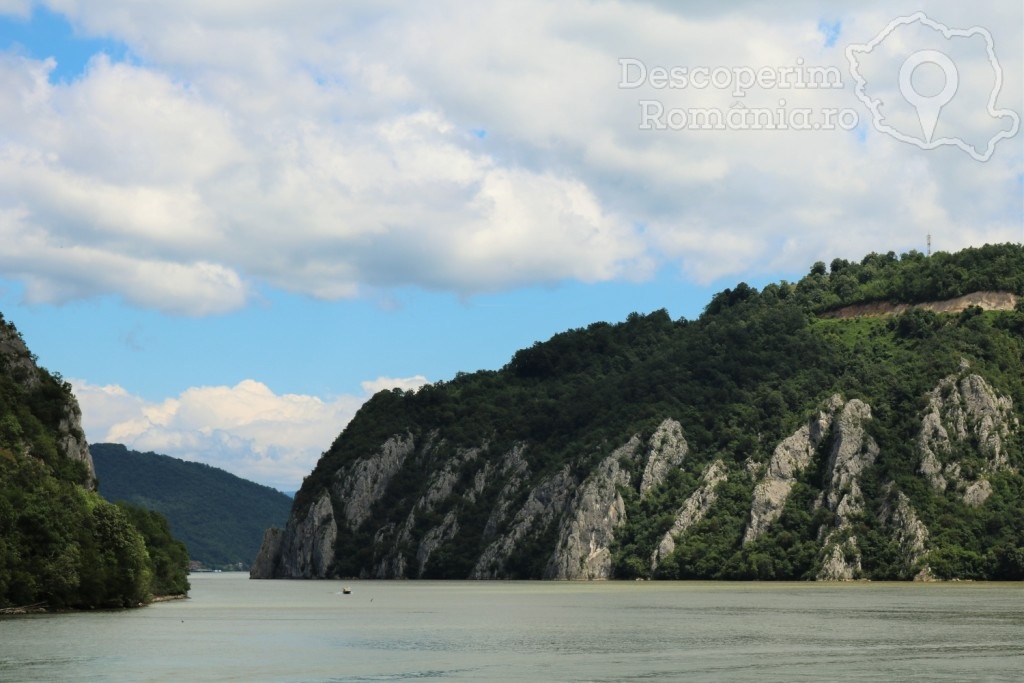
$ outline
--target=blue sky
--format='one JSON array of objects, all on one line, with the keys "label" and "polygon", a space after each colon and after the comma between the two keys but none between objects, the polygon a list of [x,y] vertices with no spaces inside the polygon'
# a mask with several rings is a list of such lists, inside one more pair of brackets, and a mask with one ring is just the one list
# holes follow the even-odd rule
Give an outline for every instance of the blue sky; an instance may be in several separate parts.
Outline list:
[{"label": "blue sky", "polygon": [[[800,277],[816,259],[859,258],[870,251],[922,249],[929,233],[937,250],[1023,239],[1022,47],[1020,7],[966,7],[957,2],[865,3],[843,10],[798,0],[767,8],[757,3],[569,2],[554,9],[542,2],[347,3],[344,10],[325,0],[250,3],[0,0],[0,311],[17,325],[43,364],[73,381],[90,438],[202,461],[284,490],[293,490],[362,402],[378,388],[449,379],[455,372],[500,367],[518,349],[568,328],[664,308],[674,317],[696,317],[714,292],[743,280],[754,285]],[[913,112],[892,91],[906,45],[944,49],[959,67],[960,91],[943,112],[936,132],[964,142],[928,150],[906,142],[921,134]],[[985,111],[994,73],[983,49],[967,40],[936,43],[936,32],[915,23],[863,59],[869,95],[884,103],[885,125],[907,133],[902,140],[886,132],[855,93],[846,47],[871,41],[895,18],[919,10],[953,28],[983,27],[992,37],[1002,77],[996,112]],[[704,129],[677,125],[694,110],[769,110],[790,124],[786,130]],[[619,87],[621,58],[692,75],[716,73],[717,85]],[[737,88],[745,73],[783,74],[797,65],[837,69],[842,88],[797,90],[770,83]],[[642,112],[654,105],[666,114],[644,130]],[[964,150],[981,150],[992,139],[994,152],[982,162]],[[841,125],[823,126],[826,109],[841,113]],[[818,127],[797,130],[801,109]]]}]

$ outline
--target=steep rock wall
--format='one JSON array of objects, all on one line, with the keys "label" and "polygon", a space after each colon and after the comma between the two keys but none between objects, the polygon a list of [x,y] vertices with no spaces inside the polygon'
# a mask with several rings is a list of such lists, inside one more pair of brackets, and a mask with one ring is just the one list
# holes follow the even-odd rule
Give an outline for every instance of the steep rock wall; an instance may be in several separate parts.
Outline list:
[{"label": "steep rock wall", "polygon": [[614,539],[615,529],[625,521],[625,504],[618,488],[630,485],[629,473],[622,469],[620,459],[635,459],[641,447],[641,440],[635,435],[630,441],[607,457],[583,483],[574,498],[568,514],[562,525],[557,546],[545,572],[545,578],[574,580],[583,579],[606,579],[611,577],[612,559],[610,547]]},{"label": "steep rock wall", "polygon": [[691,495],[677,512],[672,527],[665,533],[651,557],[651,571],[655,570],[662,560],[667,557],[675,550],[677,538],[703,519],[717,499],[717,487],[728,479],[728,473],[724,461],[716,460],[704,469],[698,489]]},{"label": "steep rock wall", "polygon": [[[88,447],[82,424],[82,414],[78,403],[68,388],[68,398],[61,409],[61,415],[58,424],[54,425],[57,448],[62,456],[84,464],[88,473],[85,481],[81,482],[88,490],[96,490],[95,468]],[[22,386],[28,394],[42,387],[44,376],[35,359],[14,327],[0,320],[0,363],[13,380]]]},{"label": "steep rock wall", "polygon": [[285,578],[321,578],[330,576],[330,570],[334,557],[334,552],[338,531],[330,495],[325,491],[301,522],[287,525],[281,545],[281,555],[279,571]]},{"label": "steep rock wall", "polygon": [[[681,500],[671,501],[671,492],[695,472],[683,425],[674,419],[661,419],[648,440],[636,435],[613,450],[565,457],[556,468],[544,446],[520,441],[495,451],[483,438],[476,447],[455,449],[433,431],[415,438],[411,429],[388,438],[372,455],[354,458],[333,476],[330,489],[316,498],[307,515],[298,510],[284,532],[267,535],[255,575],[326,576],[344,564],[344,558],[372,556],[372,561],[343,570],[353,575],[381,578],[421,578],[426,575],[482,579],[539,577],[576,580],[615,578],[616,549],[638,548],[642,559],[622,556],[630,572],[655,572],[702,519],[735,520],[737,487],[750,485],[749,514],[731,561],[737,567],[754,566],[742,553],[775,552],[798,540],[807,577],[840,582],[865,576],[864,548],[894,547],[900,559],[884,561],[907,576],[928,564],[931,536],[910,498],[890,483],[881,498],[875,489],[869,502],[862,489],[864,477],[879,459],[880,449],[869,432],[873,409],[861,399],[845,401],[837,393],[822,404],[798,429],[775,445],[768,460],[717,457],[703,466],[696,489],[689,490]],[[967,505],[982,505],[994,489],[986,477],[953,479],[956,448],[977,448],[990,472],[1002,471],[1019,461],[1019,423],[1010,400],[994,391],[984,379],[965,369],[941,381],[929,395],[917,445],[925,463],[929,452],[943,465],[938,474],[955,484]],[[818,496],[797,510],[785,530],[773,528],[790,502],[794,484],[801,475]],[[634,510],[665,526],[667,509],[650,511],[651,507],[672,505],[672,523],[644,536],[627,516]],[[346,553],[331,556],[326,547],[333,536],[350,538]],[[720,486],[733,478],[727,505],[718,507]],[[747,552],[744,546],[769,535],[764,544]],[[818,482],[806,477],[810,468],[823,472]],[[873,534],[871,544],[858,536],[860,527]],[[669,476],[677,467],[685,472],[682,479]],[[892,540],[879,542],[879,529]],[[924,465],[921,476],[934,481]],[[629,537],[617,538],[629,524]]]},{"label": "steep rock wall", "polygon": [[659,426],[650,439],[650,453],[642,477],[639,491],[641,496],[645,495],[653,488],[662,483],[671,470],[680,466],[689,451],[689,447],[683,435],[682,426],[676,420],[666,419]]},{"label": "steep rock wall", "polygon": [[356,462],[350,470],[339,473],[334,489],[335,498],[342,502],[343,519],[351,529],[355,529],[369,517],[372,505],[382,497],[391,479],[403,466],[407,457],[413,452],[415,445],[413,437],[408,434],[393,436],[382,445],[379,452],[370,457]]},{"label": "steep rock wall", "polygon": [[[1012,399],[998,394],[981,376],[969,372],[969,364],[962,360],[960,373],[943,378],[929,394],[929,410],[923,419],[917,442],[920,459],[919,472],[924,475],[935,490],[941,492],[951,487],[961,492],[963,501],[972,506],[982,505],[991,493],[991,486],[985,478],[986,474],[1010,468],[1004,444],[1013,432],[1020,430],[1020,423],[1014,412]],[[977,443],[987,462],[974,479],[963,474],[962,464],[954,455],[955,448],[969,441]]]},{"label": "steep rock wall", "polygon": [[865,469],[873,464],[879,452],[878,446],[866,432],[866,422],[871,419],[871,407],[856,398],[845,405],[833,421],[834,441],[828,464],[828,477],[826,487],[821,496],[821,503],[834,513],[834,520],[831,526],[822,526],[818,536],[824,539],[821,555],[823,563],[818,575],[818,580],[851,580],[861,574],[861,554],[856,536],[851,532],[851,518],[864,511],[864,500],[858,481]]},{"label": "steep rock wall", "polygon": [[776,447],[764,476],[754,489],[749,521],[744,534],[744,545],[760,537],[781,514],[798,475],[809,465],[815,452],[828,430],[835,414],[844,405],[840,395],[833,395],[820,412]]}]

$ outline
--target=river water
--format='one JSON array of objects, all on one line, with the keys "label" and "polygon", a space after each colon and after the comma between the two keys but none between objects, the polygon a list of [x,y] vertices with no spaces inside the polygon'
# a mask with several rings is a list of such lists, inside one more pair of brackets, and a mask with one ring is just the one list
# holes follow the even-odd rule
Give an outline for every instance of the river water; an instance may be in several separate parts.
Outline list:
[{"label": "river water", "polygon": [[390,681],[425,680],[482,681],[1024,681],[1024,584],[867,584],[648,582],[506,582],[250,581],[245,574],[193,574],[191,598],[127,611],[20,616],[0,619],[0,681]]}]

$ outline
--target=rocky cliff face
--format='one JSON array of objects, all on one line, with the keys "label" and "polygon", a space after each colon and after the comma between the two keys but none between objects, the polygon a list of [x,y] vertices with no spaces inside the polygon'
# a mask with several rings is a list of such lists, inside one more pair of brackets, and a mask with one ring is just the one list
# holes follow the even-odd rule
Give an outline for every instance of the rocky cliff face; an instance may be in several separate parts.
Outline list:
[{"label": "rocky cliff face", "polygon": [[[293,517],[289,522],[280,541],[270,538],[270,544],[279,544],[280,551],[279,560],[275,561],[272,552],[260,551],[260,566],[277,564],[280,574],[290,578],[316,578],[330,575],[334,556],[334,549],[338,534],[338,529],[330,496],[325,492],[309,510],[304,518],[299,520]],[[251,570],[250,575],[259,578],[263,577]]]},{"label": "rocky cliff face", "polygon": [[369,516],[372,505],[382,497],[391,479],[402,467],[407,456],[414,450],[415,444],[411,435],[394,436],[384,443],[378,453],[366,459],[356,462],[350,471],[339,472],[334,493],[336,498],[342,502],[342,517],[350,528],[356,528]]},{"label": "rocky cliff face", "polygon": [[817,448],[829,429],[834,415],[843,405],[840,395],[833,395],[821,411],[776,447],[763,478],[755,487],[750,513],[750,519],[744,534],[744,545],[760,537],[781,514],[798,474],[808,466]]},{"label": "rocky cliff face", "polygon": [[[769,458],[730,461],[690,451],[681,422],[665,418],[647,436],[637,433],[601,454],[581,454],[554,468],[530,453],[535,446],[523,441],[498,450],[484,440],[473,448],[454,448],[434,430],[416,438],[411,430],[388,437],[377,450],[342,467],[304,509],[296,509],[285,530],[268,532],[252,576],[305,578],[356,575],[378,578],[538,578],[584,580],[615,578],[623,531],[631,521],[629,510],[664,504],[665,491],[680,491],[669,516],[642,537],[652,539],[644,556],[653,575],[703,521],[720,514],[722,485],[749,486],[749,501],[736,552],[748,547],[765,548],[763,540],[794,533],[777,527],[786,509],[813,521],[814,571],[810,578],[839,582],[866,576],[865,551],[884,541],[897,557],[889,571],[905,577],[927,568],[934,541],[909,496],[889,480],[878,494],[877,478],[871,481],[873,499],[865,495],[865,477],[875,476],[882,449],[872,435],[873,410],[866,401],[834,395],[823,402],[795,431],[774,445]],[[993,489],[987,478],[1012,469],[1021,428],[1010,399],[993,390],[985,380],[964,366],[958,374],[943,378],[927,396],[928,410],[921,415],[916,447],[920,457],[919,475],[937,492],[954,489],[965,506],[984,506]],[[793,503],[790,495],[799,481],[803,487],[802,503]],[[688,467],[695,484],[687,485],[683,469]],[[399,480],[407,493],[396,493]],[[862,534],[873,529],[874,541]]]},{"label": "rocky cliff face", "polygon": [[669,472],[681,465],[688,452],[689,448],[682,431],[682,427],[676,420],[666,419],[659,426],[651,438],[650,451],[640,484],[640,496],[646,495],[652,488],[662,483]]},{"label": "rocky cliff face", "polygon": [[[518,488],[523,485],[528,468],[522,459],[520,450],[515,450],[511,461],[506,463],[506,468],[514,470],[514,475],[499,494],[497,506],[488,519],[484,532],[484,539],[489,542],[472,569],[471,578],[480,579],[502,578],[506,576],[507,562],[518,547],[536,531],[540,531],[562,517],[577,483],[568,466],[544,479],[528,492],[524,503],[514,514],[509,525],[505,523],[514,497]],[[504,533],[498,533],[502,527],[508,528]]]},{"label": "rocky cliff face", "polygon": [[854,517],[863,513],[864,503],[859,481],[864,470],[872,465],[879,452],[878,446],[865,431],[867,421],[871,419],[870,406],[855,398],[845,405],[833,421],[834,441],[828,464],[828,479],[820,500],[834,515],[833,523],[820,528],[819,537],[824,539],[821,555],[822,565],[818,575],[819,580],[850,580],[861,575],[861,553],[850,523]]},{"label": "rocky cliff face", "polygon": [[[1006,442],[1012,434],[1020,430],[1020,420],[1015,416],[1012,398],[999,395],[981,376],[971,373],[969,364],[963,360],[960,373],[946,377],[929,393],[929,411],[924,417],[917,444],[920,455],[920,470],[934,489],[941,492],[950,487],[961,493],[965,503],[974,507],[983,504],[991,493],[991,486],[985,475],[1011,468],[1006,453]],[[981,466],[966,472],[960,456],[966,449],[968,455],[982,455]]]},{"label": "rocky cliff face", "polygon": [[905,572],[909,572],[919,565],[927,555],[928,529],[920,520],[909,499],[905,494],[896,490],[894,484],[890,482],[887,486],[887,493],[884,504],[880,512],[880,521],[891,529],[900,553],[901,561]]},{"label": "rocky cliff face", "polygon": [[[60,410],[60,416],[55,425],[50,425],[53,429],[57,448],[61,456],[84,464],[88,473],[86,480],[81,483],[90,490],[96,490],[95,470],[81,422],[82,417],[79,405],[70,391],[69,385],[65,385],[66,395]],[[0,367],[28,394],[44,391],[44,378],[48,374],[37,366],[35,359],[16,330],[0,318]],[[47,381],[54,381],[47,377]]]},{"label": "rocky cliff face", "polygon": [[630,485],[629,473],[623,470],[620,460],[635,460],[641,445],[640,438],[634,437],[600,463],[594,471],[577,490],[568,514],[561,525],[558,544],[545,572],[545,578],[571,579],[606,579],[612,576],[612,561],[610,547],[614,539],[615,531],[625,520],[625,504],[619,489]]},{"label": "rocky cliff face", "polygon": [[[432,557],[447,544],[455,542],[462,526],[455,510],[447,509],[439,521],[424,524],[424,519],[435,519],[456,500],[473,504],[487,502],[490,511],[481,533],[482,547],[467,576],[479,579],[507,578],[513,573],[509,566],[514,555],[546,533],[555,533],[542,575],[551,579],[605,579],[613,577],[612,549],[616,532],[625,521],[624,488],[645,494],[660,485],[669,472],[683,461],[688,451],[679,422],[667,418],[645,442],[637,434],[598,463],[587,477],[580,479],[569,466],[538,478],[531,470],[521,443],[494,459],[486,446],[461,450],[445,459],[445,443],[432,440],[418,447],[411,435],[391,437],[376,453],[340,471],[330,491],[325,491],[304,516],[294,514],[284,531],[269,530],[250,575],[254,578],[305,578],[334,576],[332,549],[340,529],[332,511],[339,508],[342,525],[352,533],[372,523],[372,507],[385,495],[389,483],[411,460],[441,462],[428,477],[425,488],[400,523],[387,523],[373,529],[372,543],[376,560],[362,575],[377,578],[418,578],[427,575]],[[714,501],[713,487],[723,479],[724,467],[720,462],[708,472],[708,490],[702,498],[704,510]],[[632,469],[642,473],[637,484]],[[693,511],[692,520],[700,519],[700,511]]]},{"label": "rocky cliff face", "polygon": [[699,488],[691,495],[677,512],[672,527],[665,533],[651,557],[651,571],[656,570],[659,564],[675,550],[677,538],[703,519],[717,499],[717,487],[728,479],[728,473],[723,461],[717,459],[707,467],[701,476]]}]

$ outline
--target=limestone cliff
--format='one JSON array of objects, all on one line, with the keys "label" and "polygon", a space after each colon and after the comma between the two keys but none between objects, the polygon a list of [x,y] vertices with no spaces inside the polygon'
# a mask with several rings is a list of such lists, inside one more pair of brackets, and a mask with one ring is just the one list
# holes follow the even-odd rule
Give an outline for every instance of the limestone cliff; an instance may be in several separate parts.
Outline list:
[{"label": "limestone cliff", "polygon": [[891,482],[886,486],[887,492],[883,506],[879,514],[880,521],[891,529],[900,554],[902,566],[908,572],[914,570],[927,556],[928,529],[920,520],[909,499],[905,494],[895,489],[895,485]]},{"label": "limestone cliff", "polygon": [[50,427],[53,431],[59,456],[82,463],[88,472],[85,480],[80,483],[90,490],[95,490],[96,486],[94,464],[90,455],[82,425],[82,415],[77,401],[71,392],[70,385],[63,383],[59,375],[55,379],[37,365],[36,360],[13,325],[6,324],[0,316],[0,368],[29,395],[47,392],[47,385],[56,382],[64,392],[60,400],[59,415]]},{"label": "limestone cliff", "polygon": [[945,300],[913,304],[895,303],[880,301],[847,306],[820,314],[824,318],[890,317],[901,314],[913,309],[924,310],[940,313],[959,313],[974,305],[986,310],[1005,311],[1013,310],[1022,297],[1010,292],[987,291],[989,292],[976,292]]},{"label": "limestone cliff", "polygon": [[[280,559],[275,563],[272,557],[262,562],[260,567],[275,564],[278,575],[288,578],[318,578],[330,575],[338,529],[330,496],[325,491],[317,502],[311,507],[304,518],[297,521],[294,517],[290,520],[280,541]],[[277,578],[263,576],[255,573],[255,566],[249,575],[255,578]],[[276,539],[271,538],[269,543],[274,544]]]},{"label": "limestone cliff", "polygon": [[822,566],[818,574],[819,580],[849,580],[861,575],[861,555],[857,540],[851,529],[851,519],[864,511],[864,501],[858,481],[865,469],[873,464],[879,452],[877,444],[866,432],[866,422],[871,419],[871,408],[857,398],[847,403],[833,421],[834,441],[827,468],[828,480],[822,495],[822,504],[835,514],[832,524],[820,528],[819,537],[823,537]]},{"label": "limestone cliff", "polygon": [[[628,500],[645,501],[663,488],[674,470],[681,470],[691,456],[680,421],[664,418],[647,438],[636,434],[583,471],[568,463],[547,473],[534,471],[524,442],[495,453],[486,441],[473,448],[453,448],[434,433],[419,441],[409,432],[387,438],[376,451],[337,471],[332,484],[303,511],[296,511],[284,531],[270,530],[251,574],[255,577],[325,577],[338,575],[340,537],[365,538],[364,547],[348,546],[372,559],[358,574],[378,578],[420,578],[439,574],[451,559],[465,552],[467,537],[479,547],[467,557],[463,576],[479,579],[521,577],[534,570],[549,579],[587,580],[615,578],[619,532],[629,520]],[[882,450],[868,431],[873,409],[864,401],[833,395],[797,430],[777,443],[766,465],[758,466],[748,458],[736,471],[751,481],[750,503],[742,536],[743,547],[772,534],[798,479],[816,467],[820,474],[815,502],[805,513],[828,512],[816,532],[818,553],[814,578],[833,581],[852,580],[864,575],[862,542],[855,529],[873,517],[896,549],[900,574],[906,576],[927,564],[930,535],[909,497],[889,482],[880,503],[871,509],[862,488],[862,478],[874,466]],[[993,489],[986,479],[967,480],[952,455],[976,442],[987,472],[1011,470],[1011,451],[1020,427],[1010,399],[995,392],[984,379],[965,370],[943,379],[928,396],[928,410],[922,417],[917,447],[922,455],[921,475],[935,487],[955,481],[966,505],[982,505]],[[715,511],[720,486],[729,480],[729,465],[720,457],[702,465],[695,485],[677,504],[670,523],[658,536],[648,555],[649,570],[654,573],[696,525]],[[375,509],[387,496],[392,481],[411,467],[423,469],[423,485],[400,519],[377,524]],[[940,471],[927,466],[931,459],[944,463]]]},{"label": "limestone cliff", "polygon": [[641,496],[645,495],[654,487],[661,483],[671,470],[680,466],[688,452],[689,448],[684,436],[680,423],[672,419],[666,419],[659,426],[652,436],[650,442],[650,451],[642,477],[639,491]]},{"label": "limestone cliff", "polygon": [[556,548],[545,572],[545,578],[568,579],[606,579],[612,576],[611,547],[617,527],[625,521],[625,504],[618,488],[629,486],[629,474],[623,470],[620,460],[636,458],[641,446],[640,438],[634,436],[629,442],[615,451],[600,463],[577,491],[566,517],[562,523]]},{"label": "limestone cliff", "polygon": [[808,466],[819,444],[826,435],[836,411],[842,407],[843,403],[840,395],[833,395],[822,410],[776,447],[763,478],[754,489],[749,521],[744,534],[744,545],[761,536],[773,522],[779,518],[798,474]]},{"label": "limestone cliff", "polygon": [[[537,534],[561,518],[569,502],[571,492],[576,484],[569,468],[565,467],[542,481],[528,492],[525,501],[512,518],[507,531],[499,534],[497,530],[503,526],[503,521],[507,516],[510,501],[523,478],[513,477],[509,485],[504,488],[498,498],[498,504],[488,521],[484,531],[484,539],[492,539],[477,560],[471,574],[471,579],[504,578],[507,574],[507,562],[517,548],[533,534]],[[516,452],[514,458],[522,453]]]},{"label": "limestone cliff", "polygon": [[[904,264],[888,255],[872,255],[862,263],[818,264],[801,282],[770,285],[760,292],[745,284],[715,296],[698,320],[674,320],[664,311],[567,331],[517,352],[501,369],[464,373],[413,392],[385,391],[371,398],[322,457],[297,494],[289,526],[267,537],[259,574],[384,578],[567,579],[638,578],[804,580],[903,579],[925,569],[939,578],[1024,579],[1024,531],[1006,520],[1024,511],[1024,438],[1020,426],[1024,397],[1024,310],[1019,303],[1022,251],[1011,244],[956,258],[914,255]],[[983,281],[985,290],[1014,292],[1014,297],[980,295],[907,310],[890,318],[822,319],[823,308],[892,295],[909,305],[961,295]],[[970,270],[982,263],[993,265],[982,278]],[[336,532],[332,554],[325,541]]]},{"label": "limestone cliff", "polygon": [[651,557],[651,571],[655,570],[662,560],[669,556],[675,550],[677,538],[703,519],[717,499],[717,489],[719,485],[727,480],[728,476],[725,464],[720,460],[716,460],[707,467],[701,476],[700,485],[677,512],[672,527],[665,533]]},{"label": "limestone cliff", "polygon": [[370,457],[356,462],[350,470],[339,472],[334,493],[338,500],[343,501],[342,506],[344,520],[350,528],[356,528],[369,516],[372,505],[380,499],[392,477],[400,470],[407,456],[413,451],[415,444],[411,435],[396,435],[385,442],[377,453]]},{"label": "limestone cliff", "polygon": [[[991,492],[991,485],[985,478],[987,474],[1010,468],[1005,445],[1011,434],[1020,431],[1020,420],[1015,416],[1012,399],[997,393],[981,376],[969,372],[970,365],[963,360],[960,373],[943,378],[929,394],[929,411],[923,418],[917,444],[921,459],[919,469],[936,491],[945,491],[949,486],[962,493],[963,502],[975,507],[984,503]],[[964,465],[956,455],[969,442],[977,443],[983,461],[981,467],[969,474],[964,472]]]}]

